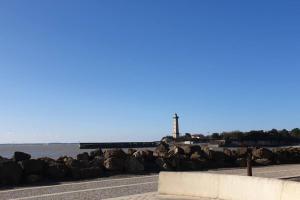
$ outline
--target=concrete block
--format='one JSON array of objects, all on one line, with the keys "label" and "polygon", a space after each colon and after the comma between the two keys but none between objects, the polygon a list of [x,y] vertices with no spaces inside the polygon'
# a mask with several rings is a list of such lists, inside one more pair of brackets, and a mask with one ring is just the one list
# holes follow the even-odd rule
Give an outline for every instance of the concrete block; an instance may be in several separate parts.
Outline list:
[{"label": "concrete block", "polygon": [[283,187],[281,195],[281,200],[299,200],[300,198],[300,184],[299,182],[285,181],[283,185]]},{"label": "concrete block", "polygon": [[232,200],[280,200],[281,194],[281,190],[283,185],[283,181],[275,179],[271,179],[254,177],[241,176],[231,175],[220,175],[219,194],[219,199]]},{"label": "concrete block", "polygon": [[169,195],[185,199],[188,197],[193,197],[217,199],[228,200],[300,200],[300,183],[298,182],[287,181],[276,179],[253,177],[220,174],[216,174],[195,172],[161,172],[159,176],[159,184],[158,189],[159,195],[165,196]]},{"label": "concrete block", "polygon": [[159,185],[158,190],[159,194],[179,195],[184,196],[192,196],[201,197],[218,198],[219,176],[220,175],[214,174],[195,172],[161,172],[159,176]]}]

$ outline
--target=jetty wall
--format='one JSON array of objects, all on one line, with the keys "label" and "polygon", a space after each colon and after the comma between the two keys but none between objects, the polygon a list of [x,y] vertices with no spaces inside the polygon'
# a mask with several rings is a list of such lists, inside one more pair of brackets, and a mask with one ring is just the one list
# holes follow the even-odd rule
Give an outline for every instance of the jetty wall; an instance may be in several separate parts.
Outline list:
[{"label": "jetty wall", "polygon": [[79,143],[80,150],[81,149],[103,149],[120,148],[145,148],[156,147],[158,146],[160,142],[115,142],[111,143]]}]

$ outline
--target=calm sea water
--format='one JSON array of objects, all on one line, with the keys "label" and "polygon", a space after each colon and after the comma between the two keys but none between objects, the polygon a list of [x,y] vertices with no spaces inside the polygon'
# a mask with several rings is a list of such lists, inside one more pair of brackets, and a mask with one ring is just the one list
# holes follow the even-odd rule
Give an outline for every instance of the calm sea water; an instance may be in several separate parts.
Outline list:
[{"label": "calm sea water", "polygon": [[[61,156],[70,156],[75,158],[77,154],[85,152],[89,152],[93,150],[85,149],[79,149],[79,144],[0,144],[0,156],[8,158],[12,157],[14,152],[16,151],[20,151],[28,153],[33,157],[31,158],[48,157],[53,158],[55,159]],[[128,149],[122,149],[126,152],[127,152]],[[153,150],[153,148],[147,148],[145,149],[149,149]]]},{"label": "calm sea water", "polygon": [[92,150],[85,150],[79,149],[79,144],[0,144],[0,154],[2,157],[6,157],[8,158],[12,157],[12,156],[15,151],[20,151],[25,152],[31,154],[33,158],[44,157],[45,157],[57,158],[61,156],[68,155],[66,156],[76,157],[76,155],[83,152],[88,152]]}]

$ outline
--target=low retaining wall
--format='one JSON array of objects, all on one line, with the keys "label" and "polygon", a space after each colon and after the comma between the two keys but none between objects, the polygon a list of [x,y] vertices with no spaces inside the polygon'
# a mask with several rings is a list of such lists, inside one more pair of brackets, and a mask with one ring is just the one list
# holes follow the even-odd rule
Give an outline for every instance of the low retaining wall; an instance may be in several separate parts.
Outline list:
[{"label": "low retaining wall", "polygon": [[159,184],[158,191],[161,196],[168,195],[200,197],[227,200],[300,200],[300,183],[291,181],[287,181],[276,179],[243,176],[218,174],[191,172],[161,172],[159,176]]},{"label": "low retaining wall", "polygon": [[158,146],[159,144],[159,142],[115,142],[111,143],[79,143],[79,148],[82,149],[103,149],[120,148],[148,148],[153,147],[153,148]]}]

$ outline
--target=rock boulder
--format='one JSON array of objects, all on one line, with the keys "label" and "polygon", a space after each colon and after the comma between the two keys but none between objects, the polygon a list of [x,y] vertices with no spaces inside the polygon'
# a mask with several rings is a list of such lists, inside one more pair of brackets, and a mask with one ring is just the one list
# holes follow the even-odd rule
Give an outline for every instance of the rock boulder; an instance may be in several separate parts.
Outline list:
[{"label": "rock boulder", "polygon": [[102,168],[98,167],[88,167],[90,168],[86,168],[80,169],[80,178],[86,179],[87,178],[94,178],[99,177],[101,176],[103,172]]},{"label": "rock boulder", "polygon": [[34,183],[41,181],[43,178],[41,175],[31,174],[27,176],[26,175],[26,179],[25,177],[27,183],[33,184]]},{"label": "rock boulder", "polygon": [[94,159],[89,161],[89,167],[102,168],[103,168],[104,161],[104,157],[100,156],[96,156],[95,158],[94,156]]},{"label": "rock boulder", "polygon": [[178,146],[174,146],[176,145],[172,146],[168,152],[168,157],[172,157],[185,154],[184,150],[180,147]]},{"label": "rock boulder", "polygon": [[144,167],[143,163],[138,160],[138,159],[134,157],[130,157],[130,158],[126,160],[125,165],[125,167],[124,165],[126,171],[130,173],[138,173],[144,171]]},{"label": "rock boulder", "polygon": [[84,160],[88,161],[90,158],[88,153],[86,152],[82,153],[77,155],[77,160]]},{"label": "rock boulder", "polygon": [[273,154],[271,150],[264,148],[256,148],[252,150],[252,156],[257,159],[267,159],[272,160],[274,155]]},{"label": "rock boulder", "polygon": [[105,159],[112,158],[117,158],[126,159],[127,156],[125,152],[121,149],[108,149],[110,150],[105,150],[104,153],[104,157]]},{"label": "rock boulder", "polygon": [[132,156],[139,159],[148,160],[153,160],[153,151],[149,150],[139,150],[135,152],[135,154],[134,152]]},{"label": "rock boulder", "polygon": [[237,157],[240,158],[246,158],[248,154],[248,149],[245,147],[240,147],[242,148],[238,148],[236,152],[237,153]]},{"label": "rock boulder", "polygon": [[166,159],[167,158],[162,158],[160,157],[155,160],[157,161],[155,161],[160,170],[167,171],[172,171],[172,167],[170,163],[171,162]]},{"label": "rock boulder", "polygon": [[33,174],[38,175],[43,175],[44,173],[45,166],[45,162],[41,160],[31,159],[29,160],[25,160],[20,162],[23,169],[24,174],[27,175]]},{"label": "rock boulder", "polygon": [[90,159],[94,159],[96,157],[103,157],[103,153],[101,149],[97,149],[90,152]]},{"label": "rock boulder", "polygon": [[17,163],[12,161],[5,161],[7,162],[2,162],[0,165],[0,183],[4,184],[5,185],[11,185],[11,184],[15,185],[20,183],[22,178],[23,173],[22,170],[21,166]]},{"label": "rock boulder", "polygon": [[237,158],[237,161],[236,159],[235,164],[239,167],[246,167],[247,165],[247,163],[246,158]]},{"label": "rock boulder", "polygon": [[263,159],[256,159],[255,158],[254,163],[261,166],[267,166],[272,164],[272,161],[266,158],[261,158]]},{"label": "rock boulder", "polygon": [[138,150],[130,148],[129,148],[127,152],[127,154],[131,156],[132,155]]},{"label": "rock boulder", "polygon": [[15,152],[14,151],[13,160],[16,162],[22,161],[26,160],[29,160],[31,157],[31,155],[23,152],[17,152],[19,151]]},{"label": "rock boulder", "polygon": [[156,148],[154,151],[153,155],[156,157],[167,157],[169,149],[169,145],[167,143],[163,142],[161,142]]},{"label": "rock boulder", "polygon": [[202,151],[200,146],[198,145],[181,145],[180,147],[183,149],[184,153],[185,154],[190,156],[191,155],[196,152],[200,152]]},{"label": "rock boulder", "polygon": [[121,158],[114,157],[110,157],[104,160],[104,166],[107,170],[112,171],[123,171],[125,166],[125,160]]}]

